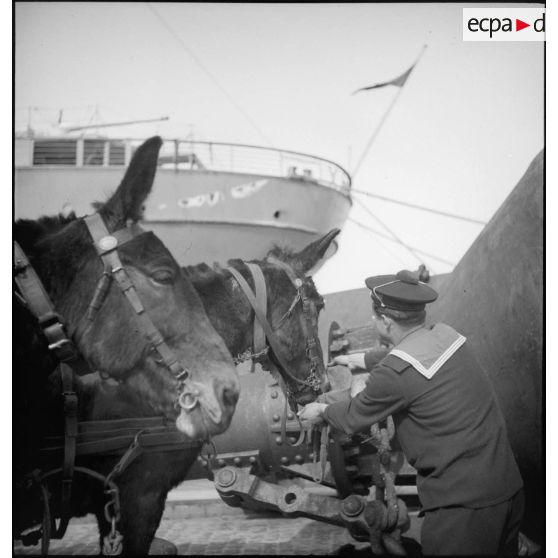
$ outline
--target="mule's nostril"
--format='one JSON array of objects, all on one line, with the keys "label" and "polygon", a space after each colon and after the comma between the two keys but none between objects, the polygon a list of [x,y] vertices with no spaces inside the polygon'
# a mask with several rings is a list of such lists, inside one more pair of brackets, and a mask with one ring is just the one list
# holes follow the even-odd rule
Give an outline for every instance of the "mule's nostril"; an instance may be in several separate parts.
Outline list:
[{"label": "mule's nostril", "polygon": [[222,390],[222,401],[225,407],[231,407],[235,406],[238,400],[239,394],[238,390],[226,387]]}]

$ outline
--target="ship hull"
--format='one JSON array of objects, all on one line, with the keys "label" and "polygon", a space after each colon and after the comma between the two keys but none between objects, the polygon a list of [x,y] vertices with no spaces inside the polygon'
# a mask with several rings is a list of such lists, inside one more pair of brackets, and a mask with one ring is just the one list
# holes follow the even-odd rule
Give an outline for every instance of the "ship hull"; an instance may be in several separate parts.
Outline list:
[{"label": "ship hull", "polygon": [[[345,193],[315,181],[301,178],[274,177],[243,173],[186,170],[159,168],[152,193],[145,208],[143,227],[154,231],[167,246],[182,266],[204,261],[225,263],[231,256],[246,259],[261,258],[275,245],[285,246],[293,250],[299,250],[332,229],[343,227],[351,206],[350,197]],[[49,167],[15,168],[15,218],[33,218],[74,210],[78,216],[93,212],[92,201],[105,201],[123,177],[124,169],[107,167],[95,168]],[[335,244],[327,257],[336,252]]]}]

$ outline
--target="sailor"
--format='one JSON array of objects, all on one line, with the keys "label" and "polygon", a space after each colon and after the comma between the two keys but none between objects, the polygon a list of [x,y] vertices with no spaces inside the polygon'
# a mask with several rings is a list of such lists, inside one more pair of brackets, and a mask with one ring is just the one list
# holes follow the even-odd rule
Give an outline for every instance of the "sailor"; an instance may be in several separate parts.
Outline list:
[{"label": "sailor", "polygon": [[[382,361],[370,367],[365,354],[362,364],[370,369],[364,388],[350,399],[329,403],[312,402],[299,413],[300,418],[318,424],[324,421],[349,435],[366,430],[392,414],[398,440],[408,461],[417,471],[417,489],[424,516],[421,536],[422,552],[426,555],[517,555],[519,528],[523,513],[523,483],[507,437],[505,424],[491,384],[478,362],[465,337],[446,324],[425,325],[425,305],[437,299],[436,291],[420,281],[408,270],[396,274],[368,277],[365,282],[371,293],[374,320],[381,338],[394,346]],[[337,363],[346,363],[341,356]]]}]

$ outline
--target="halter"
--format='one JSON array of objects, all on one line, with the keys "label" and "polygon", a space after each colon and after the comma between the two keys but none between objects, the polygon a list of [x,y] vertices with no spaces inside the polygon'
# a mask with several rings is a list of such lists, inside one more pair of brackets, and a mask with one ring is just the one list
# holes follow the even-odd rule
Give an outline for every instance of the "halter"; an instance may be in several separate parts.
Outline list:
[{"label": "halter", "polygon": [[[280,328],[286,319],[290,318],[298,302],[302,301],[303,314],[308,324],[308,332],[313,326],[310,311],[310,302],[304,291],[304,287],[307,281],[299,278],[288,264],[269,256],[267,261],[281,268],[288,276],[297,292],[288,310],[282,317],[276,327],[272,328],[266,316],[266,306],[262,304],[261,300],[267,301],[265,280],[261,269],[258,265],[250,263],[246,264],[253,277],[256,290],[255,294],[246,280],[237,270],[230,266],[226,268],[235,278],[255,313],[254,354],[267,354],[265,339],[281,366],[281,371],[293,382],[305,386],[310,387],[317,392],[321,391],[320,385],[321,381],[317,373],[322,363],[318,350],[317,340],[313,337],[307,336],[306,343],[306,355],[310,363],[310,370],[306,379],[301,379],[292,373],[289,365],[284,357],[280,344],[275,331]],[[259,329],[261,333],[256,333]],[[257,323],[260,327],[256,328]]]},{"label": "halter", "polygon": [[160,333],[147,314],[134,286],[123,266],[117,251],[119,247],[136,237],[146,233],[137,224],[109,233],[100,215],[96,213],[85,218],[84,221],[93,240],[95,247],[105,266],[104,270],[88,309],[88,319],[93,320],[97,310],[101,305],[105,295],[108,291],[108,284],[112,276],[134,310],[140,330],[146,338],[152,349],[159,353],[162,362],[182,384],[191,375],[190,371],[180,364],[178,360],[166,343]]},{"label": "halter", "polygon": [[[62,472],[61,518],[59,525],[52,537],[62,538],[69,524],[71,492],[74,471],[83,472],[92,476],[99,475],[84,468],[75,467],[76,454],[83,454],[82,444],[78,439],[82,423],[77,422],[78,401],[74,386],[73,372],[82,375],[92,373],[73,342],[66,334],[62,318],[57,312],[43,284],[18,243],[14,241],[14,278],[20,292],[15,295],[35,316],[48,342],[48,349],[58,358],[63,390],[65,424],[63,446],[63,467],[41,475],[39,481],[45,498],[44,479],[57,473]],[[123,266],[117,251],[119,247],[145,232],[136,223],[110,234],[100,215],[96,213],[83,219],[87,227],[97,252],[104,264],[104,270],[88,308],[87,319],[93,321],[109,290],[110,282],[113,277],[134,310],[139,331],[145,336],[151,347],[161,358],[155,362],[165,365],[178,380],[177,392],[183,392],[191,372],[181,365],[146,312],[134,286]],[[45,499],[45,517],[49,516],[47,529],[45,518],[43,530],[43,544],[47,549],[50,536],[50,513]],[[111,485],[110,478],[103,477],[107,486]],[[197,439],[188,444],[202,445]],[[190,409],[198,403],[194,397]]]}]

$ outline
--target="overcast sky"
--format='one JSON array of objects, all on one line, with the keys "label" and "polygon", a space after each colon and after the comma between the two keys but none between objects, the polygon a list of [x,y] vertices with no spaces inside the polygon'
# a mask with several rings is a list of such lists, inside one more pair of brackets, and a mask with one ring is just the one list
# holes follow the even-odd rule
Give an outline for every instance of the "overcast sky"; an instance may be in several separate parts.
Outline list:
[{"label": "overcast sky", "polygon": [[[462,42],[462,4],[216,4],[62,3],[16,3],[15,121],[26,123],[28,107],[38,107],[31,122],[38,125],[39,113],[55,119],[62,108],[66,119],[87,122],[96,108],[104,121],[170,116],[169,122],[129,127],[111,133],[143,137],[158,133],[167,139],[193,134],[200,140],[268,145],[329,158],[351,171],[398,90],[393,86],[351,96],[355,88],[394,78],[411,66],[424,44],[428,45],[352,184],[357,189],[488,222],[543,145],[544,43],[530,42]],[[361,202],[405,243],[433,256],[418,254],[434,273],[450,272],[482,229],[479,225],[438,216],[356,194],[351,218],[383,233],[389,234],[357,201]],[[324,293],[362,286],[364,276],[417,268],[419,260],[405,248],[348,222],[339,238],[339,251],[316,276],[317,287]]]}]

